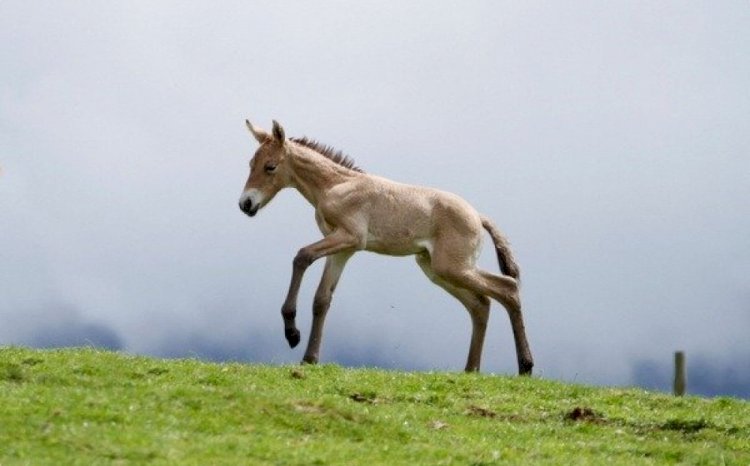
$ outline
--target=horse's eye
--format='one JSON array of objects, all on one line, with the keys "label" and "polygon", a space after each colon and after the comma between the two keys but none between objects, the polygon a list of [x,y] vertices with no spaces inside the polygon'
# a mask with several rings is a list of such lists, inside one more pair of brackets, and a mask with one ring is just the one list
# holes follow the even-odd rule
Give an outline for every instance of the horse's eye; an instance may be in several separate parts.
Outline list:
[{"label": "horse's eye", "polygon": [[265,172],[271,174],[269,173],[273,173],[276,169],[277,168],[276,165],[270,164],[266,164],[264,167]]}]

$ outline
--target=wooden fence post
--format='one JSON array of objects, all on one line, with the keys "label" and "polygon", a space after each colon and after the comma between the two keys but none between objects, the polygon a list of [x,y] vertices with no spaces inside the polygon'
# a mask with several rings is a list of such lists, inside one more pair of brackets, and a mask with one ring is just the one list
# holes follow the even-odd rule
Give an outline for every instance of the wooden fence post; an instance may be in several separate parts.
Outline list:
[{"label": "wooden fence post", "polygon": [[674,379],[674,385],[673,390],[675,396],[682,396],[685,394],[687,381],[686,379],[685,358],[685,353],[682,351],[677,351],[674,355],[675,366]]}]

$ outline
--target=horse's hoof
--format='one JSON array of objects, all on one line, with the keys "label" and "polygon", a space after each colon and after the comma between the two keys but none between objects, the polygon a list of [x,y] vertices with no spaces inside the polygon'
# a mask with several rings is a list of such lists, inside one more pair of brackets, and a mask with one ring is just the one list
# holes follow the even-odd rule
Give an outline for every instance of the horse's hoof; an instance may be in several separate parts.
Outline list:
[{"label": "horse's hoof", "polygon": [[289,344],[290,348],[295,348],[299,343],[301,338],[299,330],[295,328],[291,329],[285,329],[285,336]]},{"label": "horse's hoof", "polygon": [[532,375],[533,361],[529,360],[527,361],[519,361],[519,375],[524,376],[530,376]]},{"label": "horse's hoof", "polygon": [[318,363],[318,358],[316,357],[312,357],[304,356],[301,362],[302,365],[314,365]]}]

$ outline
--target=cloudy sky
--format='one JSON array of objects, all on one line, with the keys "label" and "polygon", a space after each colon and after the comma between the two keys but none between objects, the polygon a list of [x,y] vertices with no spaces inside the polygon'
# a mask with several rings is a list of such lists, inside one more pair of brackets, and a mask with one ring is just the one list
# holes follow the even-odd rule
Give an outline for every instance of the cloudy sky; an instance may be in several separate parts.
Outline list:
[{"label": "cloudy sky", "polygon": [[[747,2],[314,2],[52,2],[2,1],[0,9],[0,343],[42,346],[92,344],[144,354],[287,363],[300,360],[310,322],[310,305],[323,263],[310,267],[300,295],[299,322],[305,340],[295,351],[286,347],[279,312],[297,249],[319,238],[311,207],[295,191],[285,191],[252,220],[236,208],[255,144],[243,126],[245,117],[266,128],[277,118],[290,136],[310,136],[347,151],[366,171],[404,182],[434,186],[460,194],[507,232],[522,268],[524,305],[530,342],[540,376],[589,383],[668,388],[673,350],[686,350],[693,392],[750,396],[750,11]],[[425,279],[413,260],[360,253],[348,263],[328,320],[321,358],[326,362],[422,370],[462,370],[468,348],[470,322],[464,308]],[[483,359],[485,373],[515,373],[511,328],[502,308],[494,304]],[[492,248],[485,246],[481,266],[498,271]]]}]

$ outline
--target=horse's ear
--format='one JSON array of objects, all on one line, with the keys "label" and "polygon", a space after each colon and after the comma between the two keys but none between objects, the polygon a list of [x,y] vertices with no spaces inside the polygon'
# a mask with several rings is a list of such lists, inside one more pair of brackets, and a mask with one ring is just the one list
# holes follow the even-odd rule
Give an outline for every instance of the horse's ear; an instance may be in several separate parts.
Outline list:
[{"label": "horse's ear", "polygon": [[285,140],[285,132],[282,126],[275,120],[273,120],[273,127],[272,131],[274,139],[278,142],[284,142]]},{"label": "horse's ear", "polygon": [[266,131],[260,128],[254,126],[249,120],[245,120],[246,125],[249,130],[253,135],[258,142],[262,144],[264,142],[270,137]]}]

